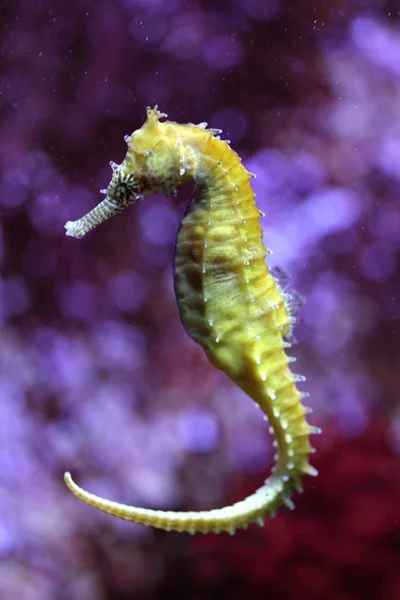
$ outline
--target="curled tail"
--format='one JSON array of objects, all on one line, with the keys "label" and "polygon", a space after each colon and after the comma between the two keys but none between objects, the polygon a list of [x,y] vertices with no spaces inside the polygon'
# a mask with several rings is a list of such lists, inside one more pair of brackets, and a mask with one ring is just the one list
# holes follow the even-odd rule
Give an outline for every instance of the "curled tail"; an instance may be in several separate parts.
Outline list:
[{"label": "curled tail", "polygon": [[[84,490],[73,481],[69,472],[65,473],[65,482],[69,489],[80,499],[95,508],[119,518],[165,530],[194,533],[214,533],[227,532],[233,535],[236,529],[245,528],[252,523],[263,524],[263,517],[274,516],[277,509],[283,506],[293,509],[292,495],[295,490],[301,490],[301,478],[306,474],[316,477],[317,471],[308,462],[308,455],[312,450],[308,440],[310,434],[319,433],[319,429],[308,424],[305,418],[306,410],[301,403],[302,393],[295,388],[296,375],[290,380],[272,397],[265,392],[265,383],[260,379],[258,391],[253,388],[252,396],[270,421],[276,438],[274,444],[278,449],[275,466],[271,475],[255,493],[232,505],[208,511],[184,512],[153,510],[126,505],[104,499]],[[282,368],[277,371],[284,370],[285,356],[282,351]]]},{"label": "curled tail", "polygon": [[236,529],[245,528],[251,523],[256,522],[263,526],[263,518],[268,515],[273,515],[278,508],[284,504],[290,508],[293,506],[281,477],[273,475],[253,494],[249,496],[244,500],[223,508],[206,511],[186,512],[153,510],[130,506],[106,500],[85,491],[73,481],[69,472],[64,475],[65,482],[69,489],[79,498],[91,506],[116,517],[169,531],[174,531],[194,533],[214,533],[227,532],[234,535]]}]

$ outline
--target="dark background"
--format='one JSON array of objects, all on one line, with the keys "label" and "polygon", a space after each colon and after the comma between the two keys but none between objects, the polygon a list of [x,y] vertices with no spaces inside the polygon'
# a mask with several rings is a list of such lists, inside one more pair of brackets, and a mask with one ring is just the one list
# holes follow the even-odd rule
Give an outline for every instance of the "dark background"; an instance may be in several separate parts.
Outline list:
[{"label": "dark background", "polygon": [[[16,1],[1,3],[0,138],[0,320],[0,596],[2,600],[99,600],[156,599],[387,600],[400,599],[399,388],[400,283],[399,272],[400,224],[400,6],[395,0],[247,0],[221,1],[146,0]],[[80,217],[102,198],[98,190],[110,182],[109,160],[121,162],[127,149],[123,137],[143,124],[146,106],[156,104],[178,123],[206,121],[222,130],[249,170],[258,174],[253,186],[264,218],[265,244],[275,252],[269,262],[290,272],[293,286],[308,298],[296,334],[297,372],[306,375],[313,423],[325,431],[312,441],[318,450],[311,462],[320,472],[318,479],[306,478],[304,494],[295,498],[296,509],[234,535],[202,536],[159,532],[107,517],[77,501],[65,487],[61,476],[67,468],[83,487],[111,499],[152,508],[202,510],[233,503],[259,487],[272,465],[272,449],[265,422],[246,396],[208,364],[201,349],[189,340],[179,321],[172,285],[172,257],[175,235],[192,187],[181,190],[177,199],[152,198],[103,225],[81,241],[65,237],[63,223]]]}]

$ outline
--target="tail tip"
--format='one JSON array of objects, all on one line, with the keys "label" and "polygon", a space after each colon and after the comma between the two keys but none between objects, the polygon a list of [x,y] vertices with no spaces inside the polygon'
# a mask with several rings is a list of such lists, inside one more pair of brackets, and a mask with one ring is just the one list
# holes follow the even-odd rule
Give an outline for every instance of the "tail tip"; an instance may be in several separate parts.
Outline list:
[{"label": "tail tip", "polygon": [[64,481],[68,487],[72,487],[71,486],[73,483],[72,477],[70,472],[68,471],[67,470],[64,474]]}]

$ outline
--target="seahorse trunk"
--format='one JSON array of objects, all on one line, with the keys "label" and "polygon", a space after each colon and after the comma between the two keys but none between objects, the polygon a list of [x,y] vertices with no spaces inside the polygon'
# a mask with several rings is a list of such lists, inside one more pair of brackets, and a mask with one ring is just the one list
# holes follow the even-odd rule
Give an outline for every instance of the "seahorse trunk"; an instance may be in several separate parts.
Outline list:
[{"label": "seahorse trunk", "polygon": [[[217,510],[194,512],[177,512],[149,510],[107,501],[83,490],[73,482],[69,473],[64,474],[66,483],[74,494],[92,506],[118,517],[167,530],[194,532],[230,532],[271,515],[282,505],[293,507],[291,495],[298,488],[303,474],[316,475],[316,470],[307,462],[310,452],[309,435],[320,431],[307,423],[301,400],[304,395],[296,387],[296,381],[304,381],[303,377],[292,374],[288,365],[293,360],[284,353],[290,345],[285,339],[290,334],[293,323],[288,300],[275,279],[271,276],[265,261],[267,252],[262,242],[262,231],[259,221],[260,215],[249,180],[252,176],[241,164],[238,155],[203,126],[181,126],[171,122],[158,123],[159,112],[148,110],[148,121],[142,129],[132,135],[124,167],[127,173],[133,171],[138,192],[146,194],[165,185],[165,192],[192,176],[197,184],[196,192],[179,229],[175,252],[175,290],[182,322],[190,336],[203,347],[211,363],[224,372],[256,402],[270,422],[278,451],[273,472],[261,488],[241,502]],[[148,171],[138,177],[137,169],[147,159]]]}]

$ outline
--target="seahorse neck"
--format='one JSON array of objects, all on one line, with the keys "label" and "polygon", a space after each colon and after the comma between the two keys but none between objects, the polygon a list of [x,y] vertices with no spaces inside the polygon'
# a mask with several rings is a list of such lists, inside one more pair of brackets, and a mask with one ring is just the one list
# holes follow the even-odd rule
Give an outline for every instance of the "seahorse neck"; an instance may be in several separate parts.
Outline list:
[{"label": "seahorse neck", "polygon": [[[204,191],[206,195],[213,193],[217,193],[228,186],[234,189],[238,189],[238,184],[233,182],[229,176],[233,167],[236,167],[235,178],[238,172],[242,172],[241,182],[248,181],[250,176],[241,163],[240,158],[228,145],[225,141],[217,139],[205,131],[203,136],[190,138],[190,137],[181,142],[181,173],[184,172],[195,181],[197,187]],[[199,192],[196,199],[201,200],[201,195]]]}]

